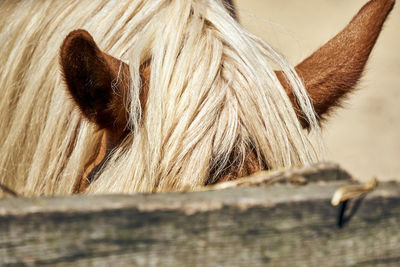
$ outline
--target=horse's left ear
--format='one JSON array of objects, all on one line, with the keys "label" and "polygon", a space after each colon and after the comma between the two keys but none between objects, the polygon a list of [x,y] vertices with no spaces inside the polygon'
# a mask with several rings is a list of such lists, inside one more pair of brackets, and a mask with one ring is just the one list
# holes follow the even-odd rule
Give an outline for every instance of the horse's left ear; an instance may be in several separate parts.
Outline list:
[{"label": "horse's left ear", "polygon": [[100,128],[111,129],[125,128],[127,122],[124,105],[124,96],[129,85],[129,66],[121,61],[101,51],[97,46],[91,35],[87,32],[83,30],[77,30],[71,32],[64,40],[60,50],[60,62],[64,79],[68,87],[68,91],[79,108],[85,117],[97,124]]},{"label": "horse's left ear", "polygon": [[[347,26],[346,28],[296,67],[296,71],[303,80],[305,86],[318,117],[323,118],[334,107],[339,105],[342,98],[354,89],[361,76],[369,56],[381,31],[384,22],[395,4],[395,0],[371,0],[365,5]],[[282,72],[276,72],[278,78],[286,89],[290,99],[296,110],[299,110],[294,96]],[[305,128],[310,127],[304,119],[302,115],[298,113],[299,120]]]}]

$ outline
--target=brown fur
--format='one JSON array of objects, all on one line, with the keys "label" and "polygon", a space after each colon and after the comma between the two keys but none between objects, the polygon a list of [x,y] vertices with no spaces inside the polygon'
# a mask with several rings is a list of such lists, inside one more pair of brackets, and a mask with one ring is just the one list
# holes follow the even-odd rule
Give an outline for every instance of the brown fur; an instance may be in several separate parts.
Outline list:
[{"label": "brown fur", "polygon": [[[114,147],[118,145],[126,135],[127,116],[125,109],[125,96],[129,87],[129,66],[117,59],[101,51],[97,46],[90,34],[82,30],[78,30],[70,33],[66,38],[61,48],[61,64],[68,89],[72,97],[86,118],[95,123],[103,130],[104,134],[100,148],[89,161],[81,180],[76,182],[76,192],[83,192],[91,182],[95,170],[103,165]],[[384,22],[393,7],[395,0],[371,0],[362,8],[345,29],[297,66],[296,70],[303,80],[317,115],[322,119],[331,110],[340,104],[341,99],[347,94],[352,91],[359,80],[369,56],[382,28]],[[217,181],[209,181],[209,183],[230,180],[251,174],[267,167],[258,158],[254,150],[250,150],[245,156],[245,163],[241,166],[235,166],[235,155],[232,155],[231,167],[223,172]],[[143,112],[145,112],[149,86],[150,68],[150,62],[146,62],[140,68],[142,84],[140,99]],[[309,126],[302,115],[294,96],[283,74],[277,70],[276,75],[286,90],[300,121],[305,129]],[[113,92],[111,84],[119,78],[120,82],[116,83],[117,93]],[[226,1],[226,6],[233,7],[232,1]],[[118,71],[122,68],[122,76],[118,78]],[[236,17],[234,9],[229,8],[233,16]]]},{"label": "brown fur", "polygon": [[[305,60],[296,66],[296,70],[304,82],[306,88],[316,112],[321,120],[335,107],[339,105],[342,100],[349,92],[353,91],[362,74],[370,54],[382,29],[385,20],[395,4],[395,0],[372,0],[365,5],[352,20],[345,29]],[[290,98],[297,111],[299,110],[294,96],[281,72],[276,72],[277,76],[281,82],[285,87]],[[298,117],[304,127],[309,127],[302,115],[298,113]]]},{"label": "brown fur", "polygon": [[95,168],[101,164],[103,160],[107,157],[107,138],[106,133],[103,133],[102,139],[98,151],[95,152],[92,156],[87,162],[84,173],[78,181],[76,181],[74,188],[73,193],[79,193],[84,192],[91,182],[93,182],[93,178],[91,174]]},{"label": "brown fur", "polygon": [[[269,169],[263,161],[260,162],[256,152],[253,148],[252,148],[245,152],[247,153],[244,156],[245,158],[242,165],[238,165],[240,155],[231,154],[228,165],[230,167],[222,171],[217,177],[217,179],[207,181],[207,185],[228,181],[234,180],[241,177],[245,177],[255,173],[259,171]],[[211,170],[211,173],[210,177],[213,177],[214,171],[215,170]]]},{"label": "brown fur", "polygon": [[[121,61],[100,51],[92,37],[89,33],[83,30],[77,30],[70,33],[64,41],[61,47],[60,60],[64,78],[70,93],[73,98],[85,117],[94,122],[102,129],[112,129],[112,132],[122,134],[126,124],[126,116],[125,111],[120,108],[124,105],[126,93],[124,89],[129,85],[129,67]],[[120,81],[117,80],[120,67],[122,68]],[[117,91],[114,94],[112,84],[115,83]]]},{"label": "brown fur", "polygon": [[[89,159],[87,165],[81,179],[76,183],[75,192],[83,192],[92,181],[88,177],[96,167],[103,163],[105,158],[110,156],[112,149],[118,145],[128,133],[126,128],[128,115],[125,108],[126,98],[129,88],[129,66],[123,62],[101,51],[89,33],[83,30],[75,30],[66,37],[60,49],[60,61],[65,81],[68,87],[68,91],[84,116],[89,120],[95,123],[103,133],[103,136],[99,150]],[[148,84],[150,73],[150,64],[147,62],[141,66],[140,71],[143,84],[140,99],[142,110],[145,110],[148,92]]]}]

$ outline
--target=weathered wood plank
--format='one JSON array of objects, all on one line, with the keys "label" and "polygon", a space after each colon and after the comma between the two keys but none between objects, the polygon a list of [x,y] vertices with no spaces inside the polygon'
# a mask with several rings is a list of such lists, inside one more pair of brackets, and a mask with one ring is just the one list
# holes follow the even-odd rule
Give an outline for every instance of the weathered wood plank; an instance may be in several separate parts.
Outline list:
[{"label": "weathered wood plank", "polygon": [[321,182],[298,186],[287,184],[278,184],[268,187],[246,187],[215,191],[183,193],[94,196],[80,196],[30,199],[22,198],[11,198],[0,200],[0,265],[19,264],[88,266],[92,264],[162,266],[259,266],[267,264],[274,266],[327,266],[393,264],[400,262],[400,185],[396,183],[384,183],[359,202],[358,209],[342,229],[337,226],[339,208],[331,206],[330,199],[337,188],[350,182],[345,180],[326,183]]}]

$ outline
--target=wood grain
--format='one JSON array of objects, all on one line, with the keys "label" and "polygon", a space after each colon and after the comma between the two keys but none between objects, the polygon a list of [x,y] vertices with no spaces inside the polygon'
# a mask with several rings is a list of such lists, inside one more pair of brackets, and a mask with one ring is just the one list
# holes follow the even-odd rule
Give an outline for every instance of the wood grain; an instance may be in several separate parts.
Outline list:
[{"label": "wood grain", "polygon": [[[270,186],[245,187],[187,193],[143,194],[128,195],[82,196],[28,199],[24,198],[10,198],[0,200],[0,265],[62,265],[85,266],[89,265],[170,266],[264,266],[268,264],[272,266],[366,266],[383,264],[394,265],[400,261],[400,184],[392,182],[384,183],[365,197],[349,204],[348,212],[354,209],[350,220],[340,229],[337,224],[339,208],[331,206],[330,200],[337,187],[351,183],[348,179],[332,179],[328,182],[317,181],[303,186],[289,184],[277,184]],[[332,170],[331,175],[337,178],[338,172]]]}]

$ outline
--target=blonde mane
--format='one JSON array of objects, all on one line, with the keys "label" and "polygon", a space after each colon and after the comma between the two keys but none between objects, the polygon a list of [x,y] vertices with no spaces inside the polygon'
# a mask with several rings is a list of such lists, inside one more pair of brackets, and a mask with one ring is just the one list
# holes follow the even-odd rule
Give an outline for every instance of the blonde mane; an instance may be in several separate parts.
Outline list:
[{"label": "blonde mane", "polygon": [[[66,92],[58,61],[60,44],[70,31],[81,28],[91,33],[101,49],[129,64],[131,75],[128,104],[130,135],[115,152],[96,180],[88,189],[87,193],[136,192],[154,192],[172,190],[192,189],[211,181],[232,164],[241,165],[247,149],[254,149],[259,161],[263,161],[271,169],[305,165],[317,161],[322,150],[319,125],[303,84],[291,65],[269,45],[248,32],[232,18],[220,0],[125,0],[25,1],[5,0],[0,2],[0,91],[0,182],[23,195],[54,195],[71,194],[76,181],[83,171],[88,160],[99,145],[101,135],[95,126],[85,120]],[[310,133],[303,131],[287,94],[274,73],[273,66],[282,69],[310,126]],[[141,110],[138,91],[141,86],[139,68],[146,60],[152,60],[147,109]]]}]

